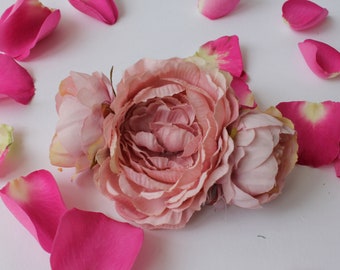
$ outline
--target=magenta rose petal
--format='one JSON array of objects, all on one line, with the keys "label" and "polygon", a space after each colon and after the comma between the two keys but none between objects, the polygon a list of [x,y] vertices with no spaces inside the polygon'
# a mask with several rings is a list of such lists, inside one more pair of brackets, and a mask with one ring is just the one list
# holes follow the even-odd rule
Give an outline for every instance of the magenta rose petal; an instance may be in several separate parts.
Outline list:
[{"label": "magenta rose petal", "polygon": [[13,128],[10,126],[5,124],[1,124],[0,127],[0,164],[2,163],[6,156],[9,150],[9,148],[13,142]]},{"label": "magenta rose petal", "polygon": [[50,9],[44,6],[37,0],[28,1],[22,0],[18,0],[15,4],[8,8],[2,15],[0,19],[0,51],[1,51],[19,60],[22,60],[29,56],[31,49],[42,39],[51,33],[57,26],[60,20],[60,11]]},{"label": "magenta rose petal", "polygon": [[309,166],[318,167],[336,162],[336,168],[338,168],[339,147],[340,139],[340,102],[327,101],[320,103],[314,103],[303,101],[294,101],[292,102],[283,102],[278,104],[277,107],[283,114],[285,116],[291,119],[294,124],[298,134],[298,142],[299,146],[298,157],[298,163]]},{"label": "magenta rose petal", "polygon": [[12,213],[39,242],[44,250],[50,253],[60,219],[66,210],[66,208],[62,199],[57,185],[53,176],[47,170],[37,170],[28,175],[11,181],[0,190],[0,195],[5,204]]},{"label": "magenta rose petal", "polygon": [[223,17],[227,15],[236,8],[236,7],[240,1],[241,0],[199,0],[198,3],[198,8],[201,13],[206,17],[212,20],[214,20]]},{"label": "magenta rose petal", "polygon": [[240,77],[243,72],[243,62],[238,37],[235,35],[231,36],[224,36],[215,40],[210,41],[202,45],[198,50],[197,55],[203,58],[208,62],[213,62],[220,70],[230,72],[233,76]]},{"label": "magenta rose petal", "polygon": [[112,25],[117,21],[118,17],[119,14],[118,9],[114,1],[112,0],[69,0],[70,4],[83,13],[98,20],[110,25]]},{"label": "magenta rose petal", "polygon": [[325,8],[323,8],[311,1],[303,0],[288,0],[283,4],[282,9],[282,15],[286,22],[287,21],[291,28],[298,31],[307,29],[312,27],[320,23],[326,18],[328,14],[328,10]]},{"label": "magenta rose petal", "polygon": [[141,248],[143,240],[143,231],[126,223],[121,223],[113,220],[100,213],[83,211],[76,209],[72,209],[65,213],[61,220],[55,239],[51,256],[50,261],[52,269],[57,270],[70,269],[74,270],[93,269],[109,270],[114,269],[131,269],[136,258]]},{"label": "magenta rose petal", "polygon": [[231,83],[231,86],[239,100],[240,105],[244,107],[251,108],[255,108],[257,105],[255,101],[255,98],[247,83],[243,80],[241,78],[235,77],[234,77]]},{"label": "magenta rose petal", "polygon": [[0,95],[7,96],[22,104],[28,104],[32,98],[35,92],[33,79],[27,71],[14,60],[9,56],[4,54],[0,54]]},{"label": "magenta rose petal", "polygon": [[310,39],[306,39],[306,40],[298,44],[300,50],[306,62],[309,67],[315,74],[321,78],[325,79],[334,78],[340,74],[340,52],[334,48],[327,44],[322,42]]}]

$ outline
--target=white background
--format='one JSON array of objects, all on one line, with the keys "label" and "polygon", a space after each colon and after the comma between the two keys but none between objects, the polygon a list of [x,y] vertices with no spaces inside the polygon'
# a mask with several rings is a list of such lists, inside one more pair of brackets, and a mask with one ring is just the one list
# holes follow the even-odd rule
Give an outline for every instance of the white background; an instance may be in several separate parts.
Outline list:
[{"label": "white background", "polygon": [[[307,38],[316,39],[327,43],[340,50],[340,4],[333,0],[314,0],[320,5],[329,9],[328,19],[313,30],[294,32],[283,21],[281,15],[282,0],[242,0],[236,10],[228,16],[215,21],[205,18],[197,11],[197,0],[173,0],[169,1],[151,0],[116,0],[121,15],[118,22],[111,27],[82,14],[76,10],[66,1],[43,0],[44,5],[61,9],[62,19],[56,31],[36,47],[27,61],[21,63],[35,78],[36,93],[31,103],[25,106],[6,99],[0,101],[0,122],[12,125],[15,130],[15,142],[0,172],[0,185],[5,185],[7,181],[39,169],[48,169],[55,175],[67,206],[90,210],[102,211],[108,215],[112,214],[111,203],[97,192],[90,181],[77,183],[70,180],[71,171],[60,172],[49,164],[48,150],[57,120],[54,99],[59,83],[72,70],[89,73],[102,70],[107,76],[112,65],[115,69],[114,80],[115,86],[125,69],[141,58],[146,57],[156,58],[185,57],[192,55],[201,44],[224,35],[239,35],[246,70],[249,75],[249,83],[262,109],[282,101],[299,100],[320,101],[329,100],[340,101],[340,78],[327,81],[320,79],[308,69],[296,44]],[[144,244],[135,264],[134,270],[237,269],[315,270],[324,269],[340,269],[340,180],[336,178],[334,170],[331,166],[317,169],[297,166],[288,178],[283,194],[277,199],[258,210],[247,210],[235,207],[222,208],[206,207],[194,216],[184,229],[169,231],[146,231]],[[49,269],[49,256],[0,201],[0,269],[20,270],[25,269],[39,270]],[[0,7],[1,13],[15,1],[1,0]]]}]

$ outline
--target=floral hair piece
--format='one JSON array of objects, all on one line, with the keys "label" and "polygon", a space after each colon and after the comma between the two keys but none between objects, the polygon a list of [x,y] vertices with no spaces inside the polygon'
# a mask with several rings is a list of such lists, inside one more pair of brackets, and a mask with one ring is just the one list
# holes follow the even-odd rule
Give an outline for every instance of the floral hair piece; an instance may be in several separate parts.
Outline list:
[{"label": "floral hair piece", "polygon": [[[56,99],[56,103],[59,120],[50,150],[50,158],[53,165],[65,167],[75,167],[77,173],[90,171],[100,191],[111,199],[118,214],[130,223],[151,229],[168,228],[181,228],[189,221],[193,214],[207,204],[218,201],[248,208],[256,208],[278,196],[282,190],[285,178],[295,165],[297,158],[297,144],[296,133],[291,121],[283,117],[277,109],[273,108],[263,111],[256,104],[253,96],[245,81],[241,53],[237,36],[225,36],[202,45],[196,54],[187,58],[172,58],[164,60],[142,59],[126,70],[114,93],[109,79],[99,72],[91,75],[73,72],[61,83]],[[75,144],[74,136],[80,138]]]}]

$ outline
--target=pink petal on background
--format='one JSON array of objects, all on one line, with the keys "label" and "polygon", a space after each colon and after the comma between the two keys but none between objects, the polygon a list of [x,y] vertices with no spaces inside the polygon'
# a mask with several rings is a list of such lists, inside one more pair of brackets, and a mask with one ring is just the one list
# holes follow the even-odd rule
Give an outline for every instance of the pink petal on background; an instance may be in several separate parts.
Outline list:
[{"label": "pink petal on background", "polygon": [[71,209],[62,218],[57,232],[50,260],[51,266],[53,270],[61,270],[70,269],[74,270],[93,269],[107,270],[118,269],[130,269],[132,266],[141,248],[143,240],[143,231],[126,223],[121,223],[113,220],[100,213],[83,211],[76,209]]},{"label": "pink petal on background", "polygon": [[248,108],[255,108],[257,105],[253,94],[248,85],[243,79],[236,77],[234,77],[231,83],[231,86],[235,93],[239,101],[240,105],[240,106]]},{"label": "pink petal on background", "polygon": [[66,209],[62,199],[57,185],[53,176],[47,171],[43,170],[39,170],[28,175],[11,181],[4,187],[0,191],[1,198],[8,208],[13,214],[39,242],[44,250],[48,252],[52,251],[52,246],[53,242],[61,216],[65,213]]},{"label": "pink petal on background", "polygon": [[0,95],[9,97],[15,100],[20,103],[24,104],[28,104],[32,98],[35,92],[33,79],[27,71],[9,56],[0,53]]},{"label": "pink petal on background", "polygon": [[328,14],[328,9],[323,8],[311,1],[303,0],[288,0],[283,4],[282,9],[282,15],[286,22],[287,21],[291,28],[298,31],[307,29],[312,27],[318,24],[326,18]]},{"label": "pink petal on background", "polygon": [[306,39],[306,40],[298,44],[300,50],[306,62],[309,67],[315,74],[321,78],[325,79],[334,78],[340,74],[340,52],[334,48],[327,44],[322,42],[310,39]]},{"label": "pink petal on background", "polygon": [[206,43],[201,46],[196,54],[204,59],[208,62],[212,61],[216,62],[216,66],[221,70],[229,72],[234,76],[239,77],[243,74],[243,63],[241,51],[238,37],[235,35],[231,36],[224,36]]},{"label": "pink petal on background", "polygon": [[1,124],[0,127],[0,164],[2,163],[9,150],[10,145],[13,143],[13,128],[10,126],[5,124]]},{"label": "pink petal on background", "polygon": [[198,8],[201,13],[206,17],[213,20],[216,19],[220,18],[225,16],[235,9],[238,4],[241,0],[199,0],[198,3]]},{"label": "pink petal on background", "polygon": [[83,13],[94,18],[107,24],[112,25],[117,21],[119,13],[116,5],[114,1],[112,0],[69,0],[70,4]]},{"label": "pink petal on background", "polygon": [[60,20],[60,10],[52,10],[44,6],[37,0],[32,0],[28,1],[24,0],[18,0],[17,2],[6,10],[1,17],[0,22],[0,51],[1,51],[19,60],[22,60],[29,56],[31,49],[42,39],[51,33],[57,26]]},{"label": "pink petal on background", "polygon": [[327,101],[320,103],[314,103],[303,101],[295,101],[291,102],[283,102],[278,104],[277,107],[285,117],[291,119],[295,126],[297,132],[299,149],[298,152],[298,163],[301,164],[316,167],[329,164],[336,162],[334,165],[338,168],[338,163],[340,147],[340,102]]}]

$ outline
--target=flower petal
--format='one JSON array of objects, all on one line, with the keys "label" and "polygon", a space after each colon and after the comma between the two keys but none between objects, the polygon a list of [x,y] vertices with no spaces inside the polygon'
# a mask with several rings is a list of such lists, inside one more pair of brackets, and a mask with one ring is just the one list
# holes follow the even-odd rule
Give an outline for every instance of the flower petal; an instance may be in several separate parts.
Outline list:
[{"label": "flower petal", "polygon": [[4,95],[12,98],[18,102],[24,104],[28,104],[32,98],[34,94],[34,83],[32,78],[28,72],[21,66],[9,56],[0,53],[0,95]]},{"label": "flower petal", "polygon": [[10,146],[13,142],[13,128],[10,126],[5,124],[1,124],[0,127],[0,164],[4,159],[8,151]]},{"label": "flower petal", "polygon": [[52,10],[44,6],[37,0],[26,1],[24,0],[18,0],[15,4],[8,8],[3,14],[0,19],[0,50],[13,57],[19,60],[23,60],[30,54],[30,50],[37,44],[37,42],[49,35],[57,26],[60,20],[60,10]]},{"label": "flower petal", "polygon": [[47,171],[43,170],[39,170],[28,175],[11,181],[4,187],[0,191],[0,196],[8,208],[13,214],[39,242],[44,250],[50,252],[52,248],[52,244],[56,233],[60,218],[66,210],[57,185],[53,176]]},{"label": "flower petal", "polygon": [[255,108],[257,105],[255,101],[255,98],[247,83],[242,79],[237,77],[234,77],[231,83],[231,86],[235,93],[239,101],[241,107],[242,106],[248,108]]},{"label": "flower petal", "polygon": [[198,3],[198,8],[201,13],[208,18],[212,20],[220,18],[225,16],[235,9],[235,8],[241,0],[199,0]]},{"label": "flower petal", "polygon": [[83,13],[94,18],[107,24],[112,25],[117,21],[119,12],[115,3],[113,0],[69,0],[70,4]]},{"label": "flower petal", "polygon": [[323,8],[311,1],[303,0],[288,0],[283,4],[282,9],[282,15],[286,22],[287,21],[291,28],[298,31],[307,29],[312,27],[316,25],[322,21],[327,17],[328,13],[327,9]]},{"label": "flower petal", "polygon": [[303,101],[295,101],[291,102],[283,102],[278,104],[277,107],[285,117],[290,118],[294,124],[297,131],[299,148],[298,153],[298,163],[301,164],[315,167],[330,164],[337,160],[339,156],[340,132],[340,102],[327,101],[320,103],[314,103]]},{"label": "flower petal", "polygon": [[340,74],[340,52],[334,48],[327,44],[322,42],[310,39],[306,39],[305,41],[298,44],[300,50],[307,64],[314,73],[321,78],[325,79],[334,78]]},{"label": "flower petal", "polygon": [[74,270],[93,269],[109,270],[114,269],[130,269],[132,266],[140,250],[143,240],[143,231],[139,228],[134,227],[128,224],[115,221],[107,217],[101,213],[83,211],[76,209],[71,209],[62,218],[56,235],[50,260],[52,269],[57,270],[70,269]]},{"label": "flower petal", "polygon": [[243,65],[242,56],[239,43],[239,38],[235,35],[231,36],[224,36],[219,38],[215,40],[210,41],[202,45],[197,52],[196,55],[206,60],[207,63],[217,67],[223,71],[230,72],[234,76],[240,77],[243,72]]}]

